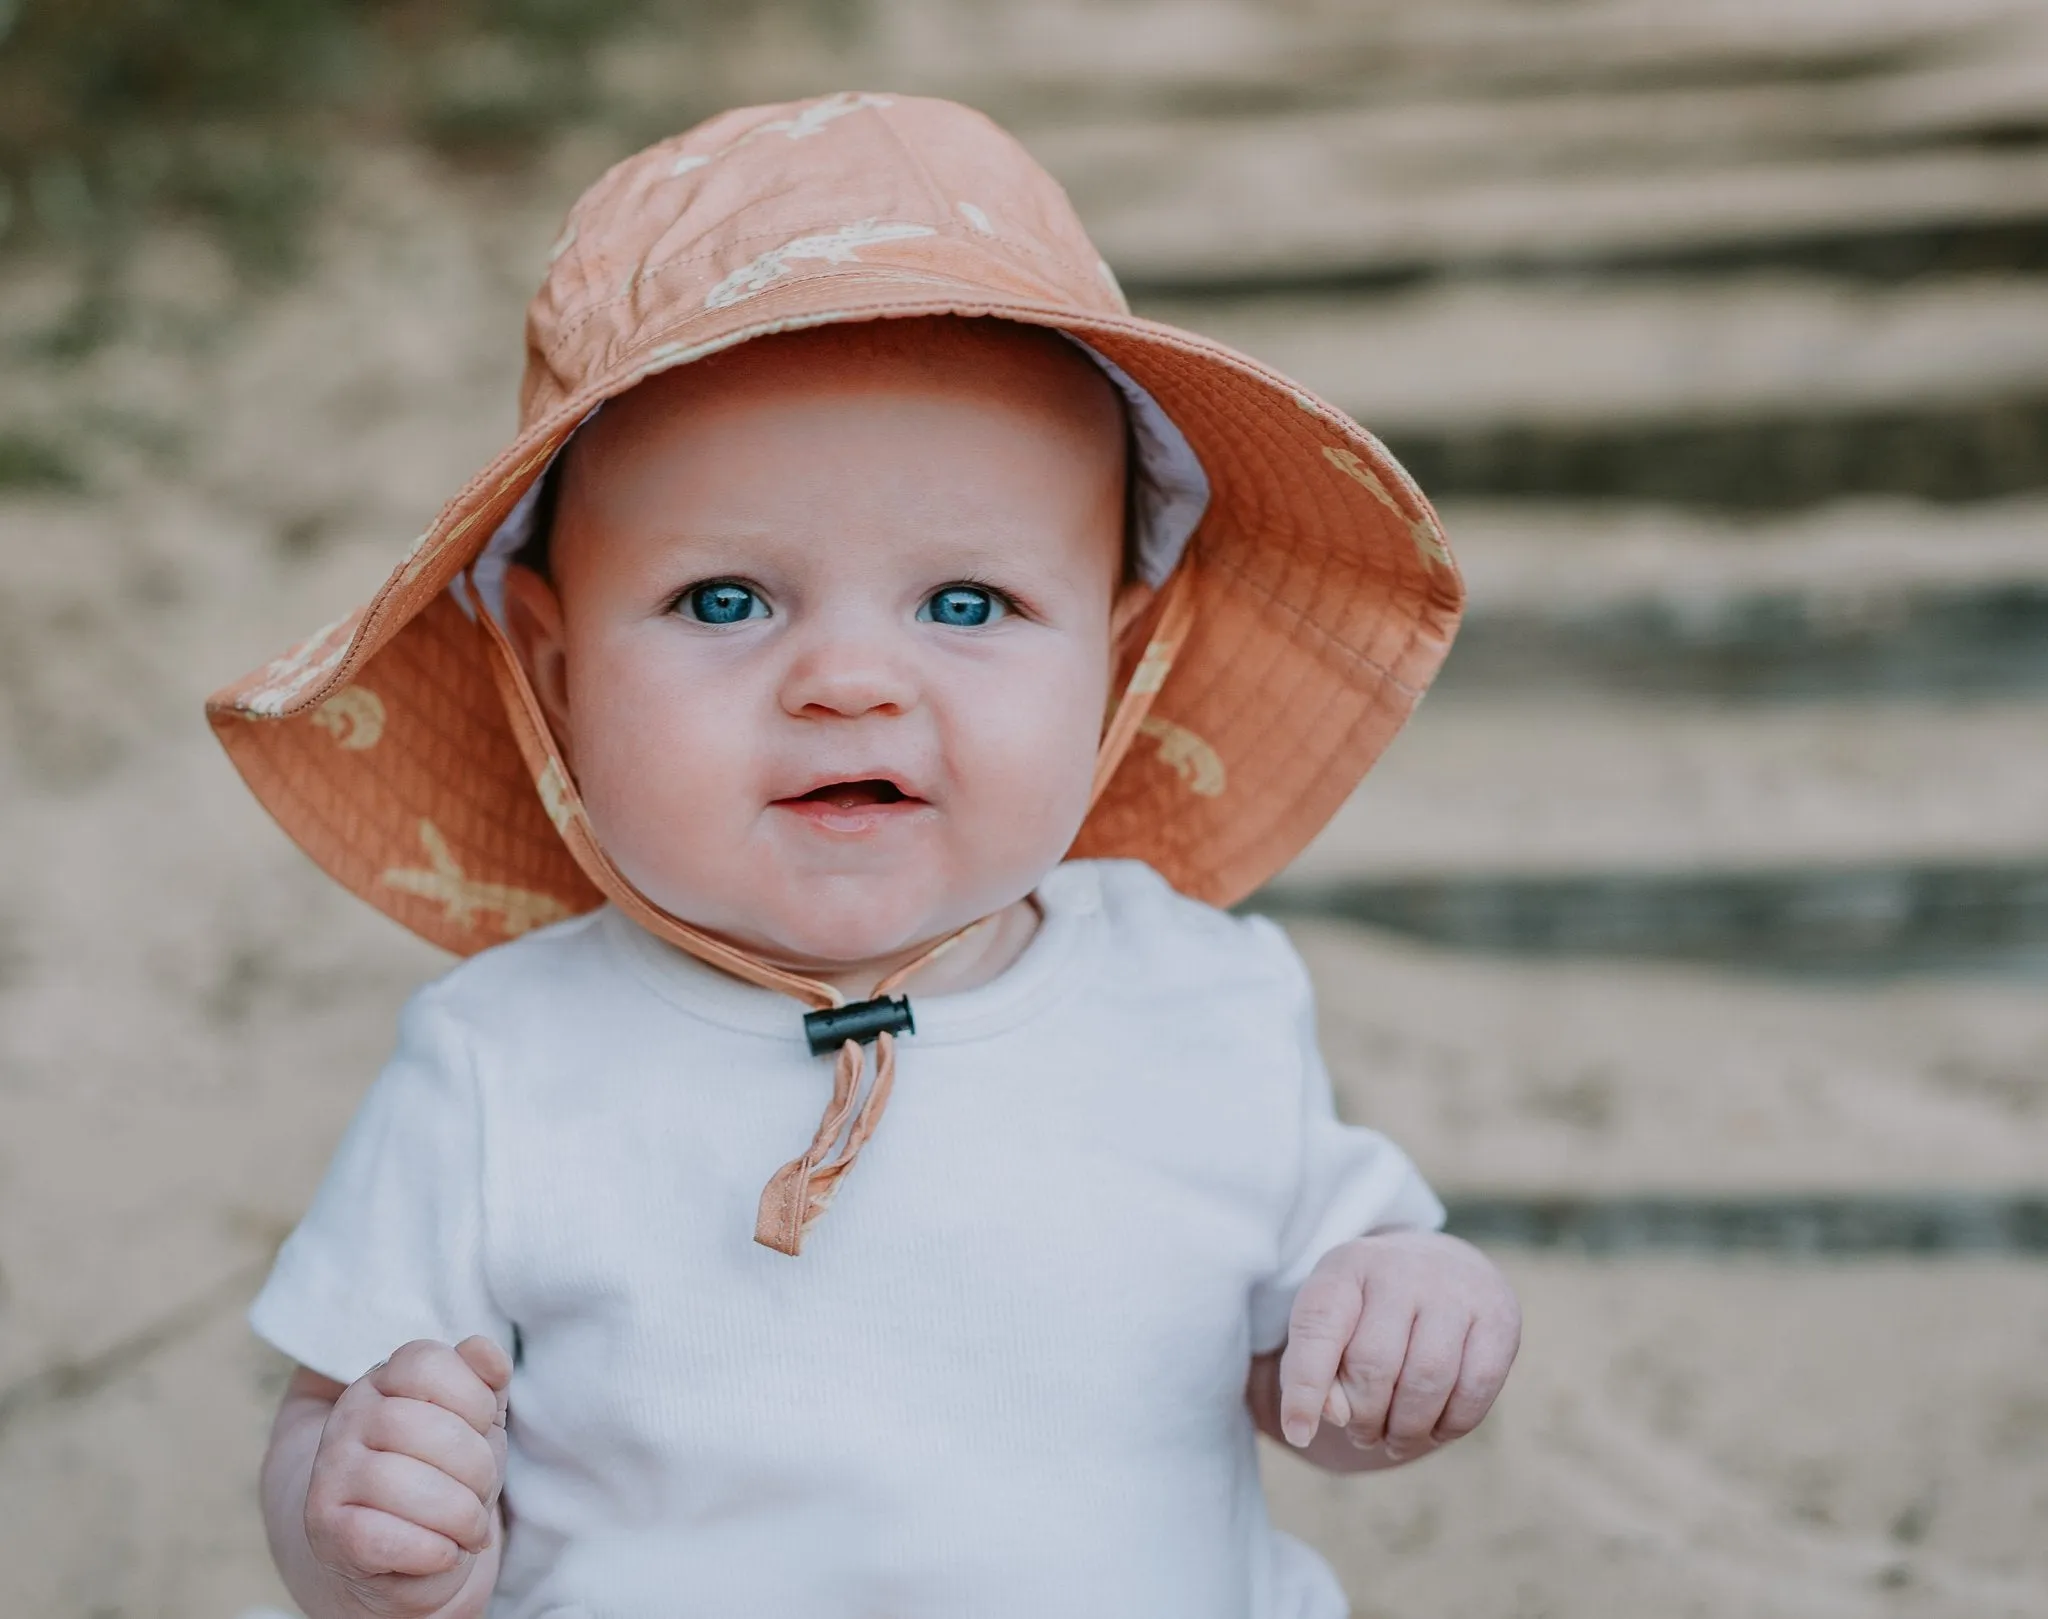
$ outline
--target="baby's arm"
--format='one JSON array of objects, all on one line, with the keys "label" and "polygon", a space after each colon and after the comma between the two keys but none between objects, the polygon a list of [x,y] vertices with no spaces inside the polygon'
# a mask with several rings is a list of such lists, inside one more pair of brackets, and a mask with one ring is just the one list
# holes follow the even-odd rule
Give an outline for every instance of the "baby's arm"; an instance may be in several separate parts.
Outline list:
[{"label": "baby's arm", "polygon": [[289,1591],[310,1619],[479,1619],[495,1586],[501,1537],[498,1496],[503,1477],[505,1397],[512,1369],[502,1350],[487,1338],[473,1336],[454,1348],[425,1340],[409,1343],[347,1387],[303,1368],[296,1372],[279,1408],[261,1474],[263,1511],[273,1556]]},{"label": "baby's arm", "polygon": [[1502,1388],[1520,1342],[1520,1308],[1506,1278],[1483,1254],[1459,1239],[1431,1231],[1390,1230],[1344,1242],[1324,1255],[1295,1297],[1284,1351],[1255,1358],[1247,1396],[1259,1430],[1300,1450],[1310,1462],[1333,1472],[1373,1471],[1416,1459],[1475,1429]]}]

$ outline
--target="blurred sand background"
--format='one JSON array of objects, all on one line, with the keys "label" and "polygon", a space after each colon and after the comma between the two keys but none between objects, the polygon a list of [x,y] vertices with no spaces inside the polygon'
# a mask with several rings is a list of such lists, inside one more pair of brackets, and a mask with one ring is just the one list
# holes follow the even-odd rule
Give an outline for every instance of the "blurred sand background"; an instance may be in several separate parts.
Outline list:
[{"label": "blurred sand background", "polygon": [[[1278,1516],[1327,1551],[1368,1619],[2048,1617],[2048,776],[2048,8],[2038,0],[871,0],[744,7],[588,6],[549,33],[547,7],[361,7],[382,55],[321,35],[360,92],[290,116],[203,74],[182,103],[129,60],[137,117],[64,127],[33,1],[1,16],[0,155],[11,205],[0,268],[0,1619],[225,1619],[284,1602],[261,1542],[254,1469],[284,1372],[239,1315],[388,1043],[396,1006],[443,960],[320,879],[248,801],[200,721],[202,695],[358,601],[511,424],[522,307],[566,203],[614,156],[724,105],[853,87],[943,92],[987,107],[1061,176],[1140,309],[1202,328],[1291,369],[1386,437],[1436,494],[1473,585],[1472,628],[1418,724],[1274,895],[1315,968],[1346,1109],[1402,1138],[1461,1207],[1501,1209],[1529,1319],[1523,1362],[1493,1422],[1450,1454],[1392,1476],[1336,1482],[1270,1457]],[[1608,1222],[1603,1253],[1542,1237],[1560,1198]],[[1817,1253],[1783,1208],[1805,1196],[1837,1222]],[[193,10],[225,41],[239,16],[299,14],[218,0]],[[1855,1211],[1884,1205],[1921,1235],[1870,1235]],[[79,5],[119,38],[120,5]]]}]

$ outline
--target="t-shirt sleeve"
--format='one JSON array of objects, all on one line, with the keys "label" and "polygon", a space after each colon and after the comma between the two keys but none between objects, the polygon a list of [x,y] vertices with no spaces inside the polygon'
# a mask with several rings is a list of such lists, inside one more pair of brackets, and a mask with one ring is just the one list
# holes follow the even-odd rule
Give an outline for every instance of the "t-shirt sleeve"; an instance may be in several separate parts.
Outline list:
[{"label": "t-shirt sleeve", "polygon": [[297,1362],[337,1381],[351,1382],[406,1341],[425,1337],[451,1343],[481,1332],[512,1352],[512,1325],[497,1306],[486,1279],[482,1201],[482,1121],[473,1062],[464,1027],[436,1007],[431,989],[416,995],[401,1017],[397,1050],[366,1095],[334,1154],[309,1210],[282,1247],[248,1317],[257,1335]]},{"label": "t-shirt sleeve", "polygon": [[1281,1231],[1276,1269],[1254,1287],[1251,1303],[1252,1349],[1262,1354],[1284,1346],[1293,1299],[1317,1262],[1331,1247],[1377,1229],[1440,1229],[1446,1210],[1404,1151],[1379,1132],[1340,1121],[1316,1033],[1313,996],[1305,966],[1279,929],[1260,918],[1253,922],[1285,956],[1295,985],[1295,1011],[1291,1028],[1292,1052],[1299,1060],[1300,1156],[1295,1199]]}]

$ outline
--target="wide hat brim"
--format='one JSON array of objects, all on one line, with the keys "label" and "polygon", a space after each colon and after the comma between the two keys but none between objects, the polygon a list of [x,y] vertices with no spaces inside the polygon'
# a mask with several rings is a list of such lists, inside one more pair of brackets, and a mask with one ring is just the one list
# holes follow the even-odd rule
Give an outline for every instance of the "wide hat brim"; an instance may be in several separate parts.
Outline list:
[{"label": "wide hat brim", "polygon": [[[963,222],[945,198],[896,193],[861,211],[866,241],[778,261],[753,232],[666,264],[599,235],[600,253],[628,257],[628,294],[613,294],[585,263],[554,267],[530,318],[525,424],[509,446],[453,498],[367,605],[209,699],[209,722],[246,782],[288,834],[337,880],[427,940],[464,955],[604,902],[559,835],[545,773],[538,786],[508,721],[481,630],[449,589],[589,410],[658,372],[755,337],[809,325],[916,316],[991,316],[1073,332],[1129,373],[1180,427],[1208,474],[1212,502],[1182,561],[1193,625],[1131,748],[1079,832],[1074,856],[1140,858],[1188,895],[1222,906],[1241,900],[1285,865],[1326,822],[1398,731],[1445,657],[1463,604],[1463,587],[1429,503],[1379,442],[1341,412],[1254,360],[1194,334],[1126,314],[1083,237],[1039,196],[1025,250],[1008,252],[980,206]],[[643,170],[679,176],[744,146],[760,123],[780,129],[831,102],[735,113],[620,165],[580,204],[569,234],[588,240]],[[934,120],[957,148],[963,118],[988,164],[1019,163],[1064,206],[1053,183],[991,124],[947,103],[859,97],[899,148]],[[812,216],[781,225],[786,243],[831,241]],[[1146,641],[1142,621],[1124,638],[1122,684]],[[736,284],[743,295],[722,304],[702,291]],[[767,260],[766,284],[747,290],[745,274]],[[657,285],[664,275],[687,278],[687,297]],[[874,218],[902,221],[900,235],[871,229]]]}]

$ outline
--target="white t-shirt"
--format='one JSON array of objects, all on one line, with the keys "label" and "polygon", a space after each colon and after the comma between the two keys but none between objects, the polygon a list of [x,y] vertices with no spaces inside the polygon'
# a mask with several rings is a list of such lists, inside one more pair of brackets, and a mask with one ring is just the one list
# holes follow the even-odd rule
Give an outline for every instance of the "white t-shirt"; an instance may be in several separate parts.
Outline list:
[{"label": "white t-shirt", "polygon": [[398,1052],[371,1089],[250,1315],[257,1333],[302,1365],[348,1382],[407,1340],[488,1334],[515,1354],[505,1498],[512,1518],[492,1619],[1321,1619],[1348,1611],[1332,1573],[1311,1551],[1268,1527],[1244,1393],[1249,1356],[1283,1343],[1292,1296],[1320,1254],[1355,1233],[1439,1224],[1442,1207],[1396,1146],[1335,1118],[1302,964],[1277,927],[1188,901],[1138,862],[1071,862],[1039,889],[1045,921],[1017,962],[983,988],[920,1000],[885,1117],[796,1259],[752,1242],[757,1199],[770,1174],[810,1141],[830,1086],[830,1062],[808,1055],[797,1003],[713,972],[607,909],[482,953],[416,995],[403,1015]]}]

